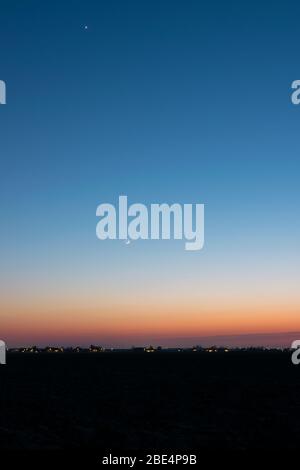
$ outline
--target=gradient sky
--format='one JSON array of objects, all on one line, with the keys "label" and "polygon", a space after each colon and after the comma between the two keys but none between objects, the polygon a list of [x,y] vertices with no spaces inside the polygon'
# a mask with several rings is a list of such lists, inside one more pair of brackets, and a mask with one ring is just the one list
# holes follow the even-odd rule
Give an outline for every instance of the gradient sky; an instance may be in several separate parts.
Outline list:
[{"label": "gradient sky", "polygon": [[[299,52],[299,2],[223,1],[210,2],[174,0],[128,1],[0,0],[0,78],[7,82],[7,106],[0,106],[0,254],[1,336],[9,345],[30,344],[89,344],[93,342],[114,346],[148,343],[174,344],[176,339],[213,336],[300,331],[300,282],[299,153],[300,107],[291,105],[291,81],[300,79]],[[129,202],[206,203],[205,248],[199,252],[186,252],[181,241],[141,241],[126,245],[120,241],[98,241],[95,235],[97,205],[103,202],[116,203],[120,194],[128,194]]]}]

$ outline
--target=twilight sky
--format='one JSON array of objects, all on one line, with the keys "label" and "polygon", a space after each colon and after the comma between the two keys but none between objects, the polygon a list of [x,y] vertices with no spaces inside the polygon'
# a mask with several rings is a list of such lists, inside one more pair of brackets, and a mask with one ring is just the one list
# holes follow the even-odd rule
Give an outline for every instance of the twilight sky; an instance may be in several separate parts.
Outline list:
[{"label": "twilight sky", "polygon": [[[223,1],[210,2],[177,0],[111,1],[0,0],[0,79],[7,83],[7,106],[0,106],[0,261],[0,337],[10,345],[37,343],[82,344],[98,343],[113,346],[149,343],[173,344],[177,337],[183,345],[205,336],[213,336],[252,335],[300,331],[300,282],[299,152],[300,107],[290,104],[291,82],[300,78],[299,45],[299,2]],[[99,241],[96,237],[96,206],[103,202],[117,203],[119,194],[127,194],[130,203],[206,203],[205,248],[199,252],[186,252],[181,241],[139,241],[126,245],[120,241]]]}]

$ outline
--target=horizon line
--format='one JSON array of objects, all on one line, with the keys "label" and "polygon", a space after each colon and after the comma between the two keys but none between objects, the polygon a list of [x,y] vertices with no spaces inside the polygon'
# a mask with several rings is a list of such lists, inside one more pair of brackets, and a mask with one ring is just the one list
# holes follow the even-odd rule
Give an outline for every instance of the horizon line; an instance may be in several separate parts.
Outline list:
[{"label": "horizon line", "polygon": [[300,338],[300,331],[287,331],[289,332],[255,333],[225,334],[198,336],[184,336],[162,337],[149,335],[149,339],[145,338],[127,338],[112,339],[108,340],[107,338],[99,339],[92,338],[89,341],[83,340],[74,341],[75,346],[67,342],[63,347],[64,341],[57,341],[49,339],[49,341],[42,340],[42,343],[33,341],[8,347],[9,342],[6,341],[8,349],[29,348],[34,346],[41,349],[48,347],[81,348],[87,348],[93,345],[97,345],[107,349],[129,349],[135,347],[148,347],[144,345],[160,346],[164,348],[190,348],[198,346],[207,347],[214,345],[218,347],[281,347],[289,347],[293,341]]}]

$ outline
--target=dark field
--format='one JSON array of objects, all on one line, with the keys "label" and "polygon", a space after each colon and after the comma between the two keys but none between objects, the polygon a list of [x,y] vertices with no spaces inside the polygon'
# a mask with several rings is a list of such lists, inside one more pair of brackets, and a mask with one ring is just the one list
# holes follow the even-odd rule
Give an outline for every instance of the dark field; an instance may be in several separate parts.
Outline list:
[{"label": "dark field", "polygon": [[152,354],[116,353],[99,354],[24,355],[18,354],[8,355],[8,365],[0,367],[0,448],[5,449],[99,449],[182,450],[209,449],[298,448],[300,439],[300,367],[292,365],[289,354],[277,353],[179,354],[156,353]]}]

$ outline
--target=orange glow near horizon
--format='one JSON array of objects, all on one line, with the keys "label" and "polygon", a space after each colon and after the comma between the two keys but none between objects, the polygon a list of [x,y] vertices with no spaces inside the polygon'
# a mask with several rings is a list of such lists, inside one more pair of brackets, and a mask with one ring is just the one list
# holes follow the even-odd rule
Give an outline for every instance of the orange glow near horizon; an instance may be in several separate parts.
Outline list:
[{"label": "orange glow near horizon", "polygon": [[236,335],[300,331],[300,323],[299,306],[279,302],[272,304],[265,301],[231,302],[219,304],[215,302],[201,304],[197,305],[184,301],[173,304],[156,305],[152,302],[143,305],[139,302],[120,306],[117,301],[114,306],[107,301],[96,305],[74,305],[68,306],[63,303],[55,305],[50,303],[47,307],[37,304],[33,306],[5,306],[5,312],[2,316],[1,327],[1,334],[7,341],[15,344],[48,343],[72,344],[76,343],[85,344],[96,342],[117,343],[140,341],[155,338],[167,338],[221,335]]}]

